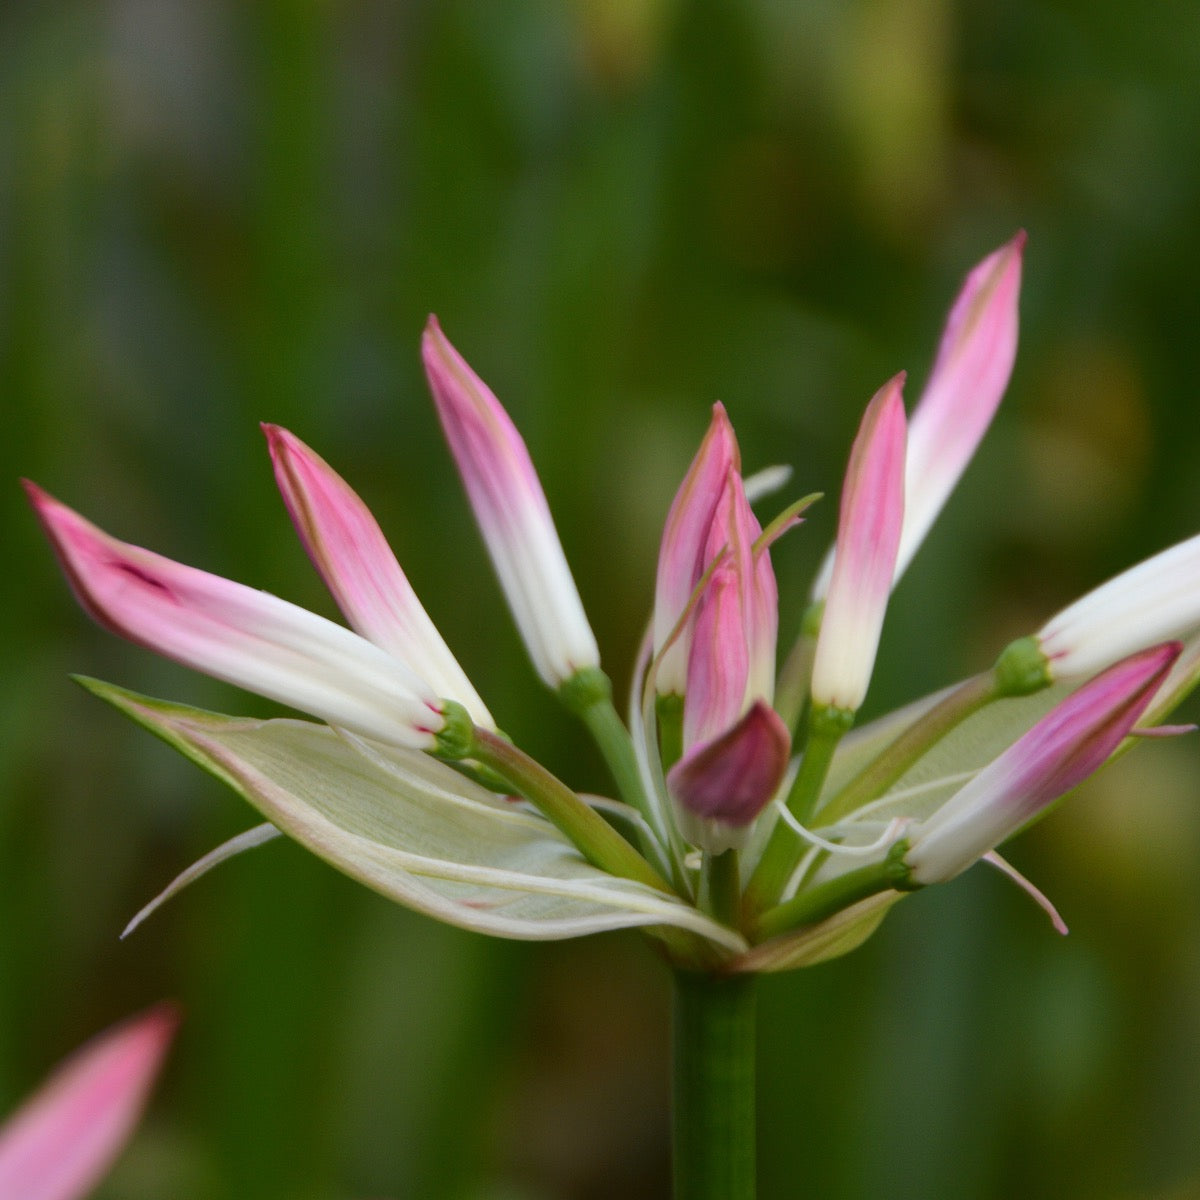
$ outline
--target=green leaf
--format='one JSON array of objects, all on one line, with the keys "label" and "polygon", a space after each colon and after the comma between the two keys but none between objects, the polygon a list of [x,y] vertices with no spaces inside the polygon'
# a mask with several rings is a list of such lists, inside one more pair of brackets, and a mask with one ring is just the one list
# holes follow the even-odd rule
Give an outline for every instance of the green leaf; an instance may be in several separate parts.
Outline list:
[{"label": "green leaf", "polygon": [[608,875],[587,863],[560,832],[538,815],[498,797],[426,754],[376,743],[307,721],[238,719],[147,698],[96,680],[78,681],[242,794],[273,825],[343,872],[392,899],[454,925],[494,935],[522,939],[556,939],[623,927],[649,926],[688,930],[733,953],[746,949],[744,939],[683,902],[650,887]]}]

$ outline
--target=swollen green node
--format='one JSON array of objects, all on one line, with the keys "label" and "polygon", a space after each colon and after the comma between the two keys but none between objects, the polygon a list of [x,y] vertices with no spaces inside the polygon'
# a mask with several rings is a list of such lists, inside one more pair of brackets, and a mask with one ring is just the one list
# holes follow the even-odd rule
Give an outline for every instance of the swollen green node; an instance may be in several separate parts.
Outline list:
[{"label": "swollen green node", "polygon": [[611,682],[603,670],[598,667],[586,667],[578,670],[561,684],[558,690],[559,697],[568,710],[577,715],[581,715],[597,704],[611,702],[612,692]]},{"label": "swollen green node", "polygon": [[1049,668],[1049,660],[1044,653],[1036,636],[1031,635],[1013,641],[1000,654],[993,669],[996,696],[1007,697],[1030,695],[1050,685],[1053,681]]},{"label": "swollen green node", "polygon": [[906,858],[911,848],[911,844],[907,838],[902,838],[891,846],[885,859],[886,869],[894,890],[903,892],[919,890],[925,886],[914,879]]},{"label": "swollen green node", "polygon": [[460,703],[445,699],[441,703],[444,722],[443,728],[435,735],[436,744],[435,753],[441,757],[453,761],[469,757],[475,751],[475,726],[467,710]]},{"label": "swollen green node", "polygon": [[829,705],[820,705],[814,704],[811,710],[809,720],[809,738],[840,739],[854,726],[856,712],[852,709],[847,709]]}]

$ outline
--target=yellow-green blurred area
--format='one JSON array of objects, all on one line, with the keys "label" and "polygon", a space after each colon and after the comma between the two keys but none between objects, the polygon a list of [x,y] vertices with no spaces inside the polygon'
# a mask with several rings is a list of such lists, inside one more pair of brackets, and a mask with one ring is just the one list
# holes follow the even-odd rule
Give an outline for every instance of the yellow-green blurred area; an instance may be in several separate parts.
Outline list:
[{"label": "yellow-green blurred area", "polygon": [[[277,498],[257,420],[287,425],[345,474],[376,512],[417,590],[506,730],[579,788],[607,788],[596,755],[528,668],[439,435],[419,368],[418,335],[430,311],[515,415],[538,465],[608,668],[623,693],[648,609],[660,522],[718,397],[729,407],[748,468],[791,462],[792,496],[823,489],[828,499],[776,549],[786,640],[833,527],[840,473],[862,405],[889,375],[909,368],[911,405],[926,375],[944,313],[966,269],[1022,227],[1029,231],[1021,352],[1007,400],[977,460],[896,595],[868,707],[875,713],[987,665],[1000,647],[1120,568],[1200,529],[1200,12],[1193,0],[809,0],[479,0],[231,3],[226,0],[14,0],[0,10],[0,620],[0,1108],[8,1109],[66,1049],[119,1016],[168,995],[187,1011],[165,1080],[103,1200],[638,1200],[667,1194],[667,975],[633,933],[547,946],[502,944],[434,925],[384,902],[283,841],[224,865],[119,944],[123,923],[183,866],[256,819],[241,801],[67,681],[72,670],[224,712],[268,714],[272,706],[167,664],[95,628],[74,605],[16,485],[26,474],[121,537],[334,614]],[[905,902],[855,955],[761,986],[761,1189],[763,1197],[1168,1200],[1200,1196],[1200,748],[1187,739],[1140,748],[1014,846],[1010,856],[1056,899],[1073,931],[1061,940],[1029,901],[985,868]]]}]

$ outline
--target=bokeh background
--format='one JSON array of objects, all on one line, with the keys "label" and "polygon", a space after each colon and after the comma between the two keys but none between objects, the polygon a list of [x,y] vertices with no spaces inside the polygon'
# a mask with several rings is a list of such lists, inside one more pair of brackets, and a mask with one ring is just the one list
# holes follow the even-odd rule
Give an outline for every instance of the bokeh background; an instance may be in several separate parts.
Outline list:
[{"label": "bokeh background", "polygon": [[[735,418],[748,468],[791,461],[798,489],[835,493],[851,434],[868,395],[901,366],[922,384],[946,307],[967,268],[1022,227],[1029,231],[1021,354],[1005,405],[965,483],[896,595],[869,707],[881,711],[971,671],[1089,585],[1199,528],[1200,11],[1193,0],[810,0],[344,0],[47,0],[0,9],[0,662],[0,1108],[9,1108],[64,1051],[114,1018],[168,995],[188,1016],[143,1130],[101,1196],[113,1200],[605,1199],[666,1195],[666,974],[633,934],[542,946],[501,944],[434,925],[380,900],[289,844],[277,843],[223,866],[120,944],[124,921],[184,865],[255,819],[238,799],[70,684],[71,670],[222,711],[268,713],[270,706],[158,660],[94,628],[74,606],[15,484],[27,474],[124,537],[333,614],[277,500],[257,420],[283,422],[316,447],[368,498],[428,607],[510,733],[581,787],[604,787],[596,757],[527,667],[437,431],[419,368],[418,335],[430,310],[508,405],[529,440],[610,671],[623,691],[648,604],[659,525],[717,397]],[[1200,1195],[1200,749],[1185,739],[1131,755],[1014,847],[1011,856],[1056,898],[1074,932],[1062,941],[1023,896],[982,870],[902,904],[868,946],[841,961],[761,986],[762,1196],[1176,1200]],[[790,629],[834,521],[829,502],[776,555]]]}]

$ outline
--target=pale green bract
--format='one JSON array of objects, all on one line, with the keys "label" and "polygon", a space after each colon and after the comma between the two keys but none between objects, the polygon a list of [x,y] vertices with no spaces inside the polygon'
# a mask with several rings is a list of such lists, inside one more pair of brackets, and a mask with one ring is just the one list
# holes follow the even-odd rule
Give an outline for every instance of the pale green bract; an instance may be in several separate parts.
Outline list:
[{"label": "pale green bract", "polygon": [[686,903],[644,885],[610,875],[588,864],[560,832],[538,815],[498,797],[427,755],[341,736],[330,727],[297,720],[238,719],[144,697],[105,682],[85,679],[82,684],[236,790],[277,828],[338,869],[397,902],[462,928],[515,939],[556,939],[633,926],[673,927],[698,934],[735,954],[747,948],[743,939]]}]

